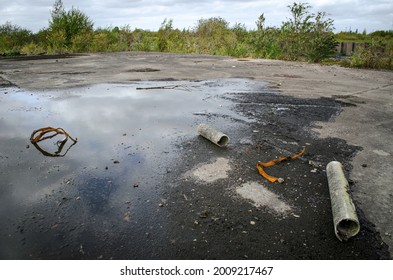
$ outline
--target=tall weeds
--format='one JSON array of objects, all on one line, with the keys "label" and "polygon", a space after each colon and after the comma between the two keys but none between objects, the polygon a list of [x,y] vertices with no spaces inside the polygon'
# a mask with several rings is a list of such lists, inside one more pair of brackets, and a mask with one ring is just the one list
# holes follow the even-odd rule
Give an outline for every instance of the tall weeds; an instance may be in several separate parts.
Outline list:
[{"label": "tall weeds", "polygon": [[393,32],[379,32],[368,38],[365,32],[361,34],[333,34],[333,20],[326,18],[326,13],[320,12],[315,14],[310,12],[311,7],[303,3],[294,3],[288,7],[290,16],[280,27],[273,27],[265,26],[265,17],[263,13],[256,21],[256,30],[247,30],[244,24],[237,23],[232,27],[225,19],[218,17],[199,20],[194,28],[181,30],[173,28],[173,19],[164,19],[158,31],[150,31],[138,29],[131,30],[129,25],[122,27],[112,27],[93,29],[93,23],[87,15],[75,8],[65,11],[61,0],[56,0],[52,10],[49,27],[34,34],[26,29],[13,25],[8,22],[0,26],[0,54],[6,55],[33,54],[53,54],[91,52],[146,51],[209,54],[239,57],[253,57],[288,60],[316,62],[335,56],[336,39],[343,41],[347,38],[371,42],[364,48],[358,48],[348,62],[348,66],[392,69],[393,43]]}]

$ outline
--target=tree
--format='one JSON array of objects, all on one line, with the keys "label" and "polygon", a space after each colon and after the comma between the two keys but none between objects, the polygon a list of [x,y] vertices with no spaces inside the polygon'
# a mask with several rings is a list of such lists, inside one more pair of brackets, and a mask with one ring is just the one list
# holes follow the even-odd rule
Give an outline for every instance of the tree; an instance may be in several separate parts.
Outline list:
[{"label": "tree", "polygon": [[316,14],[311,14],[308,10],[312,7],[304,3],[293,3],[293,5],[288,7],[291,13],[292,18],[282,24],[281,31],[284,38],[282,44],[288,59],[296,60],[302,57],[306,58],[309,62],[317,62],[332,55],[334,52],[336,44],[335,38],[333,32],[333,20],[329,18],[326,18],[326,12],[319,12]]},{"label": "tree", "polygon": [[221,36],[229,31],[229,23],[224,19],[220,17],[211,17],[213,18],[205,19],[200,19],[197,24],[196,31],[196,33],[200,36],[206,37],[215,38],[218,36]]},{"label": "tree", "polygon": [[52,34],[63,34],[65,39],[65,44],[67,47],[71,47],[73,38],[80,34],[88,32],[92,32],[94,24],[85,13],[81,12],[79,9],[72,7],[72,9],[67,11],[65,9],[62,0],[56,0],[53,7],[53,10],[51,10],[51,19],[49,22],[49,29]]},{"label": "tree", "polygon": [[264,29],[265,19],[264,13],[262,13],[259,17],[257,21],[256,20],[257,29],[258,31],[262,31]]},{"label": "tree", "polygon": [[26,29],[16,25],[14,25],[10,22],[7,21],[5,24],[0,25],[0,52],[9,53],[13,53],[17,54],[20,50],[21,46],[32,41],[33,40],[33,36],[32,32]]},{"label": "tree", "polygon": [[162,22],[158,32],[158,36],[157,47],[160,52],[164,52],[169,50],[169,43],[171,35],[173,32],[173,21],[174,20],[170,19],[168,21],[166,17],[163,22]]}]

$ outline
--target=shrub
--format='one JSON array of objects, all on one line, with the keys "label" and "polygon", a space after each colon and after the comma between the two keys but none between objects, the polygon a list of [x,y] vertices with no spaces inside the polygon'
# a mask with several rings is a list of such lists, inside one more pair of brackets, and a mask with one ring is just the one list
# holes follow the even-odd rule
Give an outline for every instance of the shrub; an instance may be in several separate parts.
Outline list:
[{"label": "shrub", "polygon": [[181,30],[173,28],[173,19],[165,19],[157,32],[153,32],[139,29],[132,31],[129,25],[118,27],[93,30],[93,23],[88,16],[74,7],[70,10],[66,11],[61,0],[55,0],[52,10],[48,28],[40,30],[36,35],[26,29],[7,23],[0,26],[0,54],[10,55],[46,53],[87,52],[132,51],[150,51],[194,53],[243,57],[252,56],[272,59],[299,60],[311,62],[318,62],[335,55],[336,38],[342,41],[361,41],[365,44],[365,48],[358,48],[348,62],[351,67],[363,67],[392,69],[393,45],[393,31],[377,31],[370,34],[354,32],[343,32],[333,35],[333,20],[327,18],[325,13],[321,12],[314,14],[310,12],[311,6],[305,3],[294,3],[288,7],[291,16],[278,27],[266,27],[264,13],[256,21],[256,30],[247,30],[244,24],[237,23],[231,28],[226,20],[220,17],[213,17],[199,20],[194,28]]},{"label": "shrub", "polygon": [[52,31],[48,33],[46,39],[48,44],[47,49],[48,49],[48,53],[53,54],[62,54],[67,52],[66,36],[65,32],[61,30],[56,30],[58,31]]},{"label": "shrub", "polygon": [[329,57],[334,54],[337,43],[333,34],[333,20],[329,19],[325,19],[326,14],[323,12],[319,12],[315,15],[309,13],[310,6],[304,3],[295,3],[291,6],[288,6],[291,12],[292,18],[285,22],[283,24],[281,28],[283,50],[285,58],[293,60],[305,59],[310,62],[318,62],[325,58]]},{"label": "shrub", "polygon": [[226,33],[228,32],[229,27],[229,23],[224,19],[220,17],[211,17],[213,18],[205,19],[200,19],[197,24],[195,31],[197,35],[198,36],[206,38],[212,38],[216,39],[221,37]]},{"label": "shrub", "polygon": [[356,49],[355,53],[351,56],[350,61],[350,67],[364,68],[385,69],[393,70],[393,42],[384,43],[383,41],[373,39],[371,44],[369,44],[365,47],[360,47]]},{"label": "shrub", "polygon": [[37,44],[33,42],[32,42],[25,45],[21,48],[21,54],[30,55],[35,55],[42,54],[46,52],[43,46]]},{"label": "shrub", "polygon": [[11,24],[9,21],[4,24],[0,25],[0,52],[8,54],[16,55],[20,53],[21,47],[27,43],[32,41],[33,37],[32,32],[26,29],[16,25]]},{"label": "shrub", "polygon": [[65,11],[62,0],[56,0],[51,13],[51,19],[49,25],[50,32],[58,33],[62,33],[64,35],[65,43],[64,41],[66,47],[69,48],[71,47],[73,38],[79,35],[84,33],[93,31],[93,23],[86,14],[73,7],[70,11]]},{"label": "shrub", "polygon": [[73,36],[71,42],[71,48],[70,50],[75,53],[76,52],[87,52],[91,51],[91,46],[93,39],[94,35],[93,33],[88,31],[85,31]]}]

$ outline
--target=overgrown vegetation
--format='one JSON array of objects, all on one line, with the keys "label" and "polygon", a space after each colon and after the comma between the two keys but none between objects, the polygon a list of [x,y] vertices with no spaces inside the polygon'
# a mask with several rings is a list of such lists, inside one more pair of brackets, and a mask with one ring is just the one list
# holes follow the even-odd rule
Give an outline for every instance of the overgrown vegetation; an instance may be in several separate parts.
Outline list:
[{"label": "overgrown vegetation", "polygon": [[336,35],[340,42],[349,42],[349,41],[357,43],[359,46],[348,60],[344,61],[343,65],[352,67],[365,68],[388,69],[393,70],[393,31],[377,31],[367,35],[365,31],[363,33],[351,32],[342,32]]},{"label": "overgrown vegetation", "polygon": [[265,17],[263,13],[256,21],[256,30],[247,30],[244,24],[238,23],[232,26],[225,19],[218,17],[199,20],[194,28],[181,30],[173,28],[173,19],[164,19],[158,31],[150,31],[138,29],[131,30],[130,26],[99,28],[95,29],[92,20],[84,13],[74,7],[67,11],[61,0],[56,0],[51,11],[51,19],[48,27],[35,34],[28,30],[8,22],[0,26],[0,54],[6,55],[35,54],[54,54],[88,52],[147,51],[209,54],[239,57],[253,57],[314,62],[319,62],[336,56],[336,46],[338,42],[344,42],[348,41],[364,43],[363,47],[357,48],[354,54],[345,62],[345,66],[393,69],[393,31],[380,31],[369,34],[354,32],[333,33],[334,28],[333,21],[323,12],[311,13],[311,7],[304,3],[294,3],[289,7],[290,17],[279,27],[271,27],[265,26]]}]

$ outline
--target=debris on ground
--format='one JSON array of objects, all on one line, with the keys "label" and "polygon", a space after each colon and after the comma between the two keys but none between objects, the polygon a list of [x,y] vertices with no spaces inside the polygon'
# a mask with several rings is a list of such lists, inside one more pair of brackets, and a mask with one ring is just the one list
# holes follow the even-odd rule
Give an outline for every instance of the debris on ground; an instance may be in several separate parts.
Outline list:
[{"label": "debris on ground", "polygon": [[332,161],[327,164],[326,170],[331,201],[332,210],[335,234],[340,241],[346,241],[350,238],[358,234],[360,230],[360,224],[356,213],[356,209],[350,195],[349,184],[344,174],[343,167],[341,163],[337,161]]},{"label": "debris on ground", "polygon": [[[33,144],[44,140],[52,138],[59,134],[63,134],[65,135],[67,140],[64,140],[61,142],[69,140],[67,139],[70,138],[73,142],[77,142],[77,139],[70,136],[65,130],[61,128],[45,127],[33,131],[33,132],[31,135],[30,140]],[[42,138],[45,134],[50,133],[50,132],[54,132],[54,134]],[[35,137],[34,137],[37,132],[40,132],[40,134]]]},{"label": "debris on ground", "polygon": [[[65,156],[71,147],[77,143],[77,138],[74,138],[68,134],[65,130],[61,128],[45,127],[44,128],[40,128],[36,130],[34,130],[30,137],[30,141],[40,152],[46,156],[57,157],[61,156]],[[65,136],[66,137],[62,139],[57,141],[56,143],[58,147],[57,151],[53,153],[47,151],[41,148],[38,144],[38,142],[40,142],[44,140],[50,139],[58,135],[60,134]],[[64,154],[61,154],[62,151],[65,145],[68,140],[69,137],[73,142],[73,143],[67,150]],[[50,134],[48,135],[44,137],[45,134]],[[35,134],[40,133],[37,135]]]},{"label": "debris on ground", "polygon": [[184,85],[169,85],[167,86],[163,86],[145,87],[137,87],[136,90],[155,90],[172,89],[178,89],[182,90],[191,91]]},{"label": "debris on ground", "polygon": [[294,159],[298,157],[303,155],[305,151],[305,148],[303,148],[299,153],[292,156],[285,157],[281,157],[270,161],[268,162],[259,162],[256,167],[261,175],[269,181],[272,182],[276,182],[283,183],[284,181],[284,179],[283,178],[279,178],[269,175],[265,172],[263,168],[272,166],[278,163],[289,160]]},{"label": "debris on ground", "polygon": [[209,140],[213,143],[220,147],[223,147],[227,145],[230,139],[227,135],[206,124],[199,124],[197,127],[197,131],[200,135]]}]

